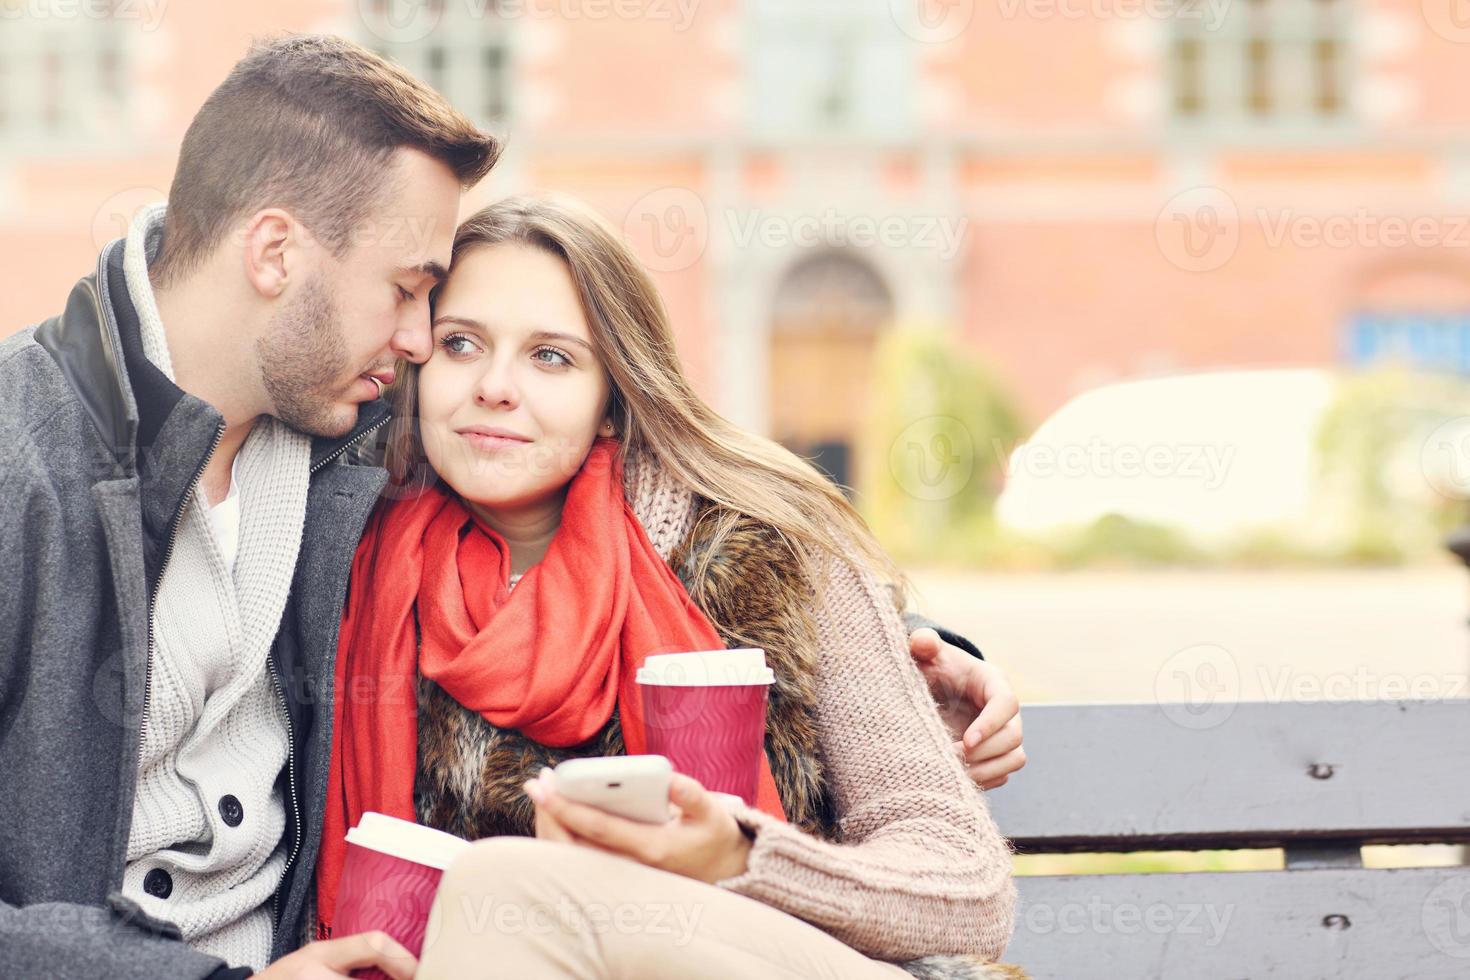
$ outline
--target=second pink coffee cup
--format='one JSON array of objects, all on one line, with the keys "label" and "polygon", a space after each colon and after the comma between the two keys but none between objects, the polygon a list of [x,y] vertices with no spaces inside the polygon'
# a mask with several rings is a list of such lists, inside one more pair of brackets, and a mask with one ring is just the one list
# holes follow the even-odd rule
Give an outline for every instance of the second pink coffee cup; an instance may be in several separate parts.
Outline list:
[{"label": "second pink coffee cup", "polygon": [[649,656],[636,675],[641,689],[649,753],[666,756],[676,770],[697,779],[707,790],[737,796],[751,806],[755,802],[763,753],[769,687],[775,681],[760,649],[738,649]]}]

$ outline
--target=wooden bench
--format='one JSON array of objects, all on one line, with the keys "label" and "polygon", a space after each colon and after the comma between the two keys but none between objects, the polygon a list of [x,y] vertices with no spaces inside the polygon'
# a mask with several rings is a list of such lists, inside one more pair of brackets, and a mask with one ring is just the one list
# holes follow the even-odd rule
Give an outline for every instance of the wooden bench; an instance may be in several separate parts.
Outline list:
[{"label": "wooden bench", "polygon": [[1359,848],[1368,843],[1470,842],[1470,700],[1229,704],[1212,719],[1183,704],[1037,706],[1025,708],[1028,767],[988,800],[1001,830],[1025,853],[1284,847],[1286,870],[1022,877],[1015,935],[1004,959],[1027,968],[1037,980],[1267,978],[1417,978],[1470,978],[1470,867],[1364,869]]}]

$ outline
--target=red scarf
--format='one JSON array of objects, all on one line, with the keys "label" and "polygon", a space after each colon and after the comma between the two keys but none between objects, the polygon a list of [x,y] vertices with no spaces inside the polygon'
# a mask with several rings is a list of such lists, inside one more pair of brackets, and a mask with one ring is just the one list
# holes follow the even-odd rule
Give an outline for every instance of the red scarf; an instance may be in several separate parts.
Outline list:
[{"label": "red scarf", "polygon": [[[437,485],[416,497],[383,503],[374,514],[355,555],[336,659],[334,733],[320,862],[317,869],[319,937],[329,935],[346,848],[345,833],[368,809],[415,821],[413,798],[417,747],[416,674],[434,681],[457,701],[499,728],[516,730],[546,746],[582,745],[602,730],[617,707],[628,754],[648,751],[635,672],[650,654],[724,648],[724,642],[656,551],[626,501],[616,439],[598,439],[568,489],[560,526],[543,560],[526,571],[513,591],[509,590],[510,554],[505,540],[470,513],[457,495]],[[763,761],[756,806],[784,820],[785,816],[767,759]]]}]

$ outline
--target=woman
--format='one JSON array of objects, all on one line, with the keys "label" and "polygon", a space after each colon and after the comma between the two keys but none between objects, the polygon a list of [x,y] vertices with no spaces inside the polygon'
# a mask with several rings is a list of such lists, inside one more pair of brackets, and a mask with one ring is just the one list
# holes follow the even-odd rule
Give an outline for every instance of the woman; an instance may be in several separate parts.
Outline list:
[{"label": "woman", "polygon": [[[841,976],[952,976],[1017,976],[987,963],[1002,952],[1014,921],[1009,851],[959,760],[905,644],[894,599],[900,577],[841,493],[815,470],[777,445],[734,428],[700,401],[682,373],[664,310],[646,273],[607,225],[579,207],[552,199],[510,199],[478,213],[458,230],[450,279],[434,301],[434,354],[398,390],[401,428],[390,440],[390,469],[403,492],[375,513],[355,558],[338,659],[337,733],[319,878],[319,922],[329,931],[346,827],[371,808],[481,840],[444,875],[418,976]],[[758,806],[725,809],[689,777],[675,777],[676,818],[661,827],[626,822],[559,797],[539,774],[562,757],[647,751],[633,673],[648,654],[716,645],[761,646],[775,674]],[[616,903],[627,929],[596,913]],[[417,681],[417,699],[393,695]]]}]

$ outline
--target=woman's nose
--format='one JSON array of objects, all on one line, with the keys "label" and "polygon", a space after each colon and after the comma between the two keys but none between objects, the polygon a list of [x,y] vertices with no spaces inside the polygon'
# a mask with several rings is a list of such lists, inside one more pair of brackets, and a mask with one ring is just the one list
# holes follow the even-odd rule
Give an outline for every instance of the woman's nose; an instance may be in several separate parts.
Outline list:
[{"label": "woman's nose", "polygon": [[476,400],[480,405],[513,407],[519,403],[519,392],[511,365],[507,364],[492,363],[481,377],[476,387]]}]

